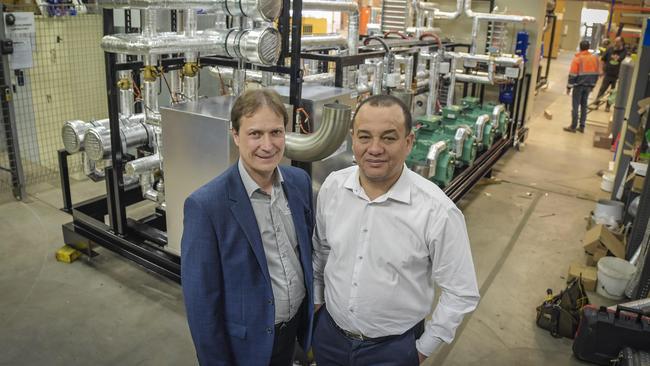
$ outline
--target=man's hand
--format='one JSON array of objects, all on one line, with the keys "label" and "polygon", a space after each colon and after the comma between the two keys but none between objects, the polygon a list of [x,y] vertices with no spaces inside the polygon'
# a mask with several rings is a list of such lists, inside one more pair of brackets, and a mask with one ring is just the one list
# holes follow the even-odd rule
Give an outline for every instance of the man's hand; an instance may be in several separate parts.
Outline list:
[{"label": "man's hand", "polygon": [[427,356],[425,356],[419,352],[418,351],[419,363],[420,364],[422,364],[427,358]]},{"label": "man's hand", "polygon": [[324,304],[315,304],[314,307],[314,313],[318,312],[321,307]]},{"label": "man's hand", "polygon": [[566,94],[569,95],[571,94],[571,88],[566,88]]}]

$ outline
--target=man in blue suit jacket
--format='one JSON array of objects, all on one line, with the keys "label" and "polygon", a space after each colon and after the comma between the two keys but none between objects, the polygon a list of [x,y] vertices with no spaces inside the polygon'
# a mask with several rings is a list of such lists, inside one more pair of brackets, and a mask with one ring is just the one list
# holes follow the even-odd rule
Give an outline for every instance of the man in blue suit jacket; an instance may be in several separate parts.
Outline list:
[{"label": "man in blue suit jacket", "polygon": [[272,90],[259,89],[244,92],[234,104],[231,114],[233,139],[239,148],[240,156],[239,162],[189,196],[185,202],[184,229],[181,246],[181,277],[189,325],[200,365],[268,365],[289,366],[292,362],[296,337],[305,351],[310,347],[313,315],[311,236],[313,231],[312,192],[310,179],[304,171],[291,167],[278,166],[284,152],[285,132],[288,116],[280,97]]}]

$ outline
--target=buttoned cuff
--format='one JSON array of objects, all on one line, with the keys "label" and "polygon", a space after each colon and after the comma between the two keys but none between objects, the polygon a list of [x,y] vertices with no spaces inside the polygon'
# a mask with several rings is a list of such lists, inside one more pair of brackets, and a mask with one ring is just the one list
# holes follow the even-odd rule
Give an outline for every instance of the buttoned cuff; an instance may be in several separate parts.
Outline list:
[{"label": "buttoned cuff", "polygon": [[428,336],[425,331],[416,342],[416,348],[418,352],[427,357],[428,357],[436,351],[437,351],[441,344],[444,343],[440,338],[433,336]]},{"label": "buttoned cuff", "polygon": [[314,304],[317,305],[324,304],[325,302],[324,289],[324,285],[314,283]]}]

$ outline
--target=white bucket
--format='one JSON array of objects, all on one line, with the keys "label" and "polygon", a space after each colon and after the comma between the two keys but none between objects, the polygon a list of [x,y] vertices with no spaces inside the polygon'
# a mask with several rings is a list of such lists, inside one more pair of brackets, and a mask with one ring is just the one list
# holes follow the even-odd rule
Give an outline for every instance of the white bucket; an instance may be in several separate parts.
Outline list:
[{"label": "white bucket", "polygon": [[607,172],[603,174],[601,184],[601,189],[606,192],[612,192],[614,187],[614,183],[615,177],[614,173],[610,172]]},{"label": "white bucket", "polygon": [[618,222],[622,222],[624,205],[622,202],[612,200],[600,199],[598,202],[594,211],[594,217],[597,222],[599,218],[600,219],[608,224],[614,225]]},{"label": "white bucket", "polygon": [[607,298],[618,300],[623,298],[624,291],[628,283],[632,278],[636,271],[636,267],[627,261],[616,257],[603,257],[598,262],[598,269],[597,276],[598,280],[597,287],[597,293]]}]

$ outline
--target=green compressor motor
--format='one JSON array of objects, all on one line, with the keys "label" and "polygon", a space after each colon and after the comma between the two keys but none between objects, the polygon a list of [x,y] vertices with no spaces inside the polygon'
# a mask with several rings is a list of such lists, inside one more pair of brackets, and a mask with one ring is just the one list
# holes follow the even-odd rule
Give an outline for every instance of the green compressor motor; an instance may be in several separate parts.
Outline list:
[{"label": "green compressor motor", "polygon": [[406,161],[407,165],[414,171],[442,187],[446,187],[453,178],[456,163],[454,154],[452,150],[453,144],[449,137],[440,126],[440,116],[420,117],[416,122],[415,137],[415,141],[411,152]]}]

